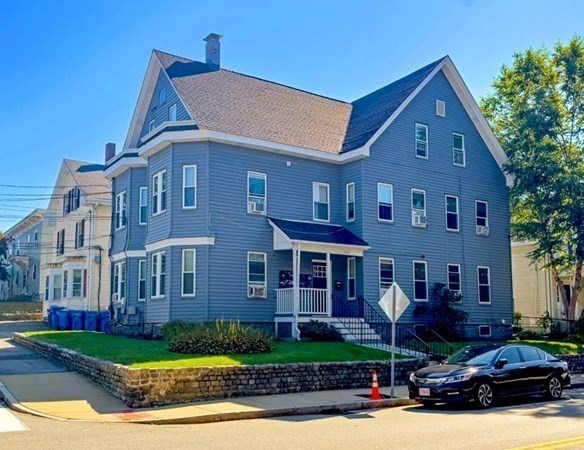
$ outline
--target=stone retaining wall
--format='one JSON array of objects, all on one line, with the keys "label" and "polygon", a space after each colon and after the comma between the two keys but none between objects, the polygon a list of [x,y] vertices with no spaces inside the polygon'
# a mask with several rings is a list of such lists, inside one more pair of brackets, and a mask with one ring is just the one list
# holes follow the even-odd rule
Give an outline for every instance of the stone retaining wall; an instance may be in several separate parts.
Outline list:
[{"label": "stone retaining wall", "polygon": [[576,355],[556,355],[557,358],[567,362],[569,369],[572,374],[584,374],[584,354],[578,354]]},{"label": "stone retaining wall", "polygon": [[[388,361],[324,363],[278,364],[263,365],[159,369],[130,369],[129,367],[100,360],[54,345],[45,343],[15,332],[12,336],[14,341],[81,373],[103,387],[130,407],[147,407],[233,397],[340,389],[370,388],[372,370],[377,370],[380,386],[388,386],[390,382],[390,365]],[[426,365],[423,359],[396,360],[396,384],[406,384],[410,372]]]}]

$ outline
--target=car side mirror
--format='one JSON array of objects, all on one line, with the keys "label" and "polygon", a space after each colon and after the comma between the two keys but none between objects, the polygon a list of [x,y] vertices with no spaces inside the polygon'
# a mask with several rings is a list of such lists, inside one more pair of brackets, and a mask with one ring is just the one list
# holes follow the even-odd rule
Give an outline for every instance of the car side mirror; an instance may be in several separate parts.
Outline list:
[{"label": "car side mirror", "polygon": [[502,368],[506,365],[508,364],[508,359],[502,358],[504,359],[500,359],[495,363],[495,367],[496,369],[500,369]]}]

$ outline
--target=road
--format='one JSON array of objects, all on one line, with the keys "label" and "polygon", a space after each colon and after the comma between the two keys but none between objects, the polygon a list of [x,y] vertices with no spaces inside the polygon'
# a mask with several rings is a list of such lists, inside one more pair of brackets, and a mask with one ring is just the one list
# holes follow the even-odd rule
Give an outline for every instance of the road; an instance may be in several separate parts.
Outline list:
[{"label": "road", "polygon": [[[0,449],[100,449],[104,448],[174,449],[187,448],[224,449],[297,449],[301,448],[360,449],[392,448],[409,449],[506,449],[555,441],[554,446],[545,448],[584,448],[584,388],[569,392],[571,398],[555,402],[538,402],[531,399],[521,403],[514,401],[488,411],[455,409],[445,407],[429,410],[416,406],[329,416],[301,416],[271,419],[260,419],[209,424],[160,426],[125,424],[108,424],[54,421],[0,409],[0,422],[3,416],[2,412],[10,414],[22,424],[21,431],[0,431]],[[10,427],[18,427],[12,421]]]}]

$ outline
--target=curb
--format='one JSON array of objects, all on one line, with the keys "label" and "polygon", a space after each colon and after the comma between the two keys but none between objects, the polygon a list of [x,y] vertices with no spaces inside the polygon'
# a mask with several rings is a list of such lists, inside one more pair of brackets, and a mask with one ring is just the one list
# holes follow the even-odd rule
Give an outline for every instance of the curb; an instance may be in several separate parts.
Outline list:
[{"label": "curb", "polygon": [[20,404],[18,401],[8,389],[1,381],[0,383],[0,400],[2,400],[6,403],[9,408],[20,413],[32,415],[49,419],[61,421],[65,421],[69,419],[62,418],[45,414],[28,408]]}]

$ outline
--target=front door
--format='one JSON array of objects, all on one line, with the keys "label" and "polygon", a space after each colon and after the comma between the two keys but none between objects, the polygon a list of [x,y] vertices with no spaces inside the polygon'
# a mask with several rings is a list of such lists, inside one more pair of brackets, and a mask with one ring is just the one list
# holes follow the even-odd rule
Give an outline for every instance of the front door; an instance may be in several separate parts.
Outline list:
[{"label": "front door", "polygon": [[322,289],[327,289],[327,277],[326,262],[322,261],[313,261],[312,264],[313,284],[313,288]]}]

